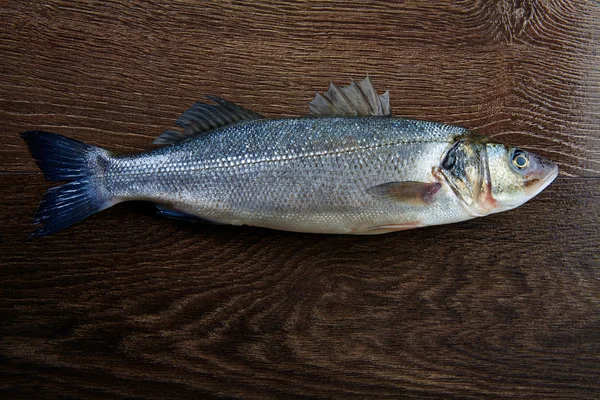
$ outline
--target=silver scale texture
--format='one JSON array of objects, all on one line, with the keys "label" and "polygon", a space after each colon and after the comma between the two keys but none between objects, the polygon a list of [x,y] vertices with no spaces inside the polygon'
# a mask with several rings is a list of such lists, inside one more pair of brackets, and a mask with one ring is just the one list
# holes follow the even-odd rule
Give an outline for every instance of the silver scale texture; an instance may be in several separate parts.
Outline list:
[{"label": "silver scale texture", "polygon": [[452,191],[444,184],[431,205],[424,207],[374,197],[366,191],[374,186],[388,182],[416,181],[433,183],[432,169],[437,166],[456,137],[468,133],[464,128],[436,123],[387,117],[354,118],[350,117],[306,117],[302,118],[248,121],[218,129],[178,144],[131,156],[112,156],[104,176],[106,188],[115,202],[138,199],[164,204],[181,211],[214,221],[238,225],[245,224],[293,231],[331,233],[381,233],[376,228],[416,223],[420,226],[456,222],[471,218]]}]

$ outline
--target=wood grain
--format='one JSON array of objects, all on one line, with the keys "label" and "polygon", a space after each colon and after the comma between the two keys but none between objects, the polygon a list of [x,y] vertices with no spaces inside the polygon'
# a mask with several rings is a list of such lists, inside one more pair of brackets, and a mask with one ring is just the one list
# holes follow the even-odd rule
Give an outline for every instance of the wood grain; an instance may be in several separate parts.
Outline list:
[{"label": "wood grain", "polygon": [[144,149],[186,108],[205,93],[221,95],[270,116],[295,116],[305,114],[314,90],[326,88],[330,79],[342,83],[371,74],[380,88],[391,90],[393,112],[397,115],[460,124],[533,149],[558,161],[564,173],[580,176],[599,176],[600,122],[598,118],[600,74],[597,59],[600,5],[593,1],[465,1],[443,6],[426,0],[375,5],[349,2],[225,3],[172,2],[168,4],[116,1],[101,4],[59,1],[34,2],[9,1],[0,15],[0,23],[6,27],[0,35],[0,50],[3,60],[0,100],[6,143],[0,150],[2,170],[31,171],[35,169],[16,134],[22,130],[42,128],[81,138],[93,138],[95,143],[120,151]]},{"label": "wood grain", "polygon": [[[442,397],[450,395],[478,398],[485,395],[522,398],[597,398],[600,372],[600,257],[598,253],[600,213],[600,190],[586,179],[560,179],[537,199],[512,212],[455,225],[430,228],[378,237],[354,237],[284,233],[260,229],[187,225],[162,219],[135,204],[119,205],[68,230],[40,240],[26,240],[29,219],[44,185],[40,178],[9,175],[3,178],[24,190],[1,201],[4,265],[0,271],[2,291],[0,341],[3,357],[4,388],[20,393],[98,397],[184,398],[212,394],[249,398],[306,395],[313,397]],[[583,194],[575,202],[572,193]]]},{"label": "wood grain", "polygon": [[[104,2],[7,0],[0,11],[0,117],[3,122],[0,151],[0,319],[0,392],[6,398],[486,398],[600,398],[600,118],[600,69],[597,58],[600,29],[600,3],[593,1],[542,0],[363,2],[271,2],[119,1]],[[343,84],[368,72],[381,90],[390,89],[393,114],[459,124],[535,151],[558,162],[563,175],[536,199],[513,211],[464,223],[373,237],[353,237],[286,233],[260,229],[191,225],[160,219],[143,203],[120,204],[54,236],[30,241],[31,220],[46,185],[17,133],[29,129],[47,129],[122,152],[152,148],[151,141],[204,93],[220,95],[271,117],[304,115],[315,90],[325,90],[330,80]]]}]

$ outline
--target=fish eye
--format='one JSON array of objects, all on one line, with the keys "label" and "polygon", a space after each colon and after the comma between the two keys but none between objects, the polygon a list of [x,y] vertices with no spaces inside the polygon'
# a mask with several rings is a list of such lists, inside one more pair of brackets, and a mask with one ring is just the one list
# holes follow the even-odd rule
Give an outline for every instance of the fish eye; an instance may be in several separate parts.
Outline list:
[{"label": "fish eye", "polygon": [[524,151],[519,149],[515,149],[513,153],[512,160],[513,165],[519,170],[522,170],[526,168],[529,164],[529,159],[527,153]]}]

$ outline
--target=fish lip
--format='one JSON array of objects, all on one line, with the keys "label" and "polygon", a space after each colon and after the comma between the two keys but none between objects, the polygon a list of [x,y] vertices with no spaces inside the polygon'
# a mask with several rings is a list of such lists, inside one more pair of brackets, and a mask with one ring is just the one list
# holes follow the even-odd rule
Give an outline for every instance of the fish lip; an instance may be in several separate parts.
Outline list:
[{"label": "fish lip", "polygon": [[559,171],[558,166],[554,164],[554,168],[553,171],[544,178],[539,180],[541,183],[539,184],[534,193],[532,193],[530,197],[534,197],[536,196],[547,187],[558,177]]}]

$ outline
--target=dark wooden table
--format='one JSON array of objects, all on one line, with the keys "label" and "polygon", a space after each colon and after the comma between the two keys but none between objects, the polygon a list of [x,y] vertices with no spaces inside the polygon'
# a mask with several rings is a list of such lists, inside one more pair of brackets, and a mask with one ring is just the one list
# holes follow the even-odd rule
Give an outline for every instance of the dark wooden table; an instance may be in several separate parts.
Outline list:
[{"label": "dark wooden table", "polygon": [[[2,124],[0,154],[0,388],[4,398],[362,398],[600,398],[600,58],[600,3],[589,0],[408,1],[368,4],[358,1],[260,3],[126,0],[103,2],[6,0],[0,11],[0,112]],[[343,85],[368,73],[381,90],[390,89],[394,115],[460,124],[557,160],[562,174],[542,195],[516,210],[465,223],[371,237],[295,234],[261,229],[191,225],[160,219],[146,204],[122,204],[47,238],[28,240],[31,220],[46,184],[17,134],[28,129],[50,130],[123,153],[152,148],[152,140],[195,100],[214,93],[271,117],[304,115],[315,90],[325,90],[330,80]]]}]

